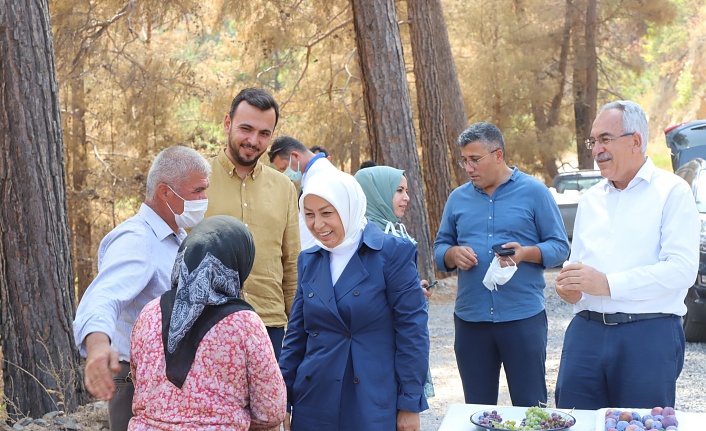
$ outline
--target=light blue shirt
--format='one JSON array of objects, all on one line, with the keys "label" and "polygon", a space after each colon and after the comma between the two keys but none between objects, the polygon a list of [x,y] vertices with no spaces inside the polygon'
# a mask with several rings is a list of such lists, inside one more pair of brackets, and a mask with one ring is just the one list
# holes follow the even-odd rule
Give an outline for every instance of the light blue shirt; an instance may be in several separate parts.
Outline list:
[{"label": "light blue shirt", "polygon": [[105,236],[100,245],[98,253],[98,274],[88,288],[81,300],[73,324],[74,336],[82,356],[86,356],[85,337],[93,332],[103,332],[110,338],[113,349],[117,351],[121,361],[130,361],[130,339],[133,325],[139,313],[146,304],[166,292],[171,287],[171,274],[177,252],[181,242],[187,234],[182,228],[176,235],[163,219],[148,206],[143,203],[136,215],[122,223]]},{"label": "light blue shirt", "polygon": [[[466,270],[458,270],[458,290],[454,312],[460,319],[471,322],[507,322],[531,317],[544,310],[544,269],[561,265],[569,255],[569,245],[559,210],[554,199],[546,186],[537,179],[521,172],[514,166],[512,175],[489,196],[470,182],[455,189],[448,198],[442,217],[440,228],[434,243],[434,255],[437,269],[448,272],[454,270],[445,266],[443,257],[450,247],[459,245],[471,247],[478,256],[478,265]],[[521,261],[515,274],[506,284],[498,286],[497,291],[489,291],[482,281],[494,257],[493,245],[516,241],[523,246],[538,246],[541,252],[542,264]]]}]

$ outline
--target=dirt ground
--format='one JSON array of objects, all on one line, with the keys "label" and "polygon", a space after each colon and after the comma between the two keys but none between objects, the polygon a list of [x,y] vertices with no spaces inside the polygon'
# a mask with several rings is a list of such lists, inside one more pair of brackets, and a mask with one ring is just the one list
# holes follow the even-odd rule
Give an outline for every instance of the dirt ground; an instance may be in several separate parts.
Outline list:
[{"label": "dirt ground", "polygon": [[[437,431],[450,404],[464,402],[463,393],[453,350],[453,311],[456,294],[456,277],[440,281],[439,287],[430,301],[429,325],[431,342],[431,368],[435,389],[435,397],[429,400],[430,409],[422,414],[422,431]],[[572,308],[558,297],[554,288],[554,281],[560,269],[552,269],[545,272],[547,286],[545,290],[546,304],[549,326],[547,356],[546,364],[549,405],[553,408],[554,394],[560,359],[564,333],[572,317]],[[706,393],[703,389],[706,382],[706,343],[687,343],[687,348],[684,368],[678,382],[676,409],[694,412],[706,412]],[[506,383],[502,374],[498,404],[507,406],[511,405]]]}]

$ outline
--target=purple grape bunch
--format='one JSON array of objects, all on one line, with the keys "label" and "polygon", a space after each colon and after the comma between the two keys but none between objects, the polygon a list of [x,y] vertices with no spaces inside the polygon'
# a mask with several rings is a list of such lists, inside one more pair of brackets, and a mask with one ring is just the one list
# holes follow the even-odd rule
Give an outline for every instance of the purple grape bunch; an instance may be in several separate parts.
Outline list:
[{"label": "purple grape bunch", "polygon": [[489,428],[500,428],[508,430],[527,430],[531,431],[560,429],[569,428],[575,424],[575,420],[568,416],[564,416],[554,412],[550,413],[545,409],[541,407],[531,407],[526,410],[525,416],[519,424],[515,421],[504,421],[496,410],[483,412],[475,421],[480,425]]}]

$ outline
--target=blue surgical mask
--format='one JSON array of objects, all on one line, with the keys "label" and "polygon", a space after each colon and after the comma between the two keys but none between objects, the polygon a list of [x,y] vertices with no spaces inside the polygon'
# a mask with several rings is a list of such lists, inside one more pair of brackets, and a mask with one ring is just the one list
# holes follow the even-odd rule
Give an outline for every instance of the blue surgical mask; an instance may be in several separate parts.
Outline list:
[{"label": "blue surgical mask", "polygon": [[292,169],[291,168],[291,153],[289,159],[289,164],[287,168],[283,173],[292,181],[297,181],[301,180],[303,174],[300,171],[300,163],[298,160],[297,163],[298,163],[296,171]]}]

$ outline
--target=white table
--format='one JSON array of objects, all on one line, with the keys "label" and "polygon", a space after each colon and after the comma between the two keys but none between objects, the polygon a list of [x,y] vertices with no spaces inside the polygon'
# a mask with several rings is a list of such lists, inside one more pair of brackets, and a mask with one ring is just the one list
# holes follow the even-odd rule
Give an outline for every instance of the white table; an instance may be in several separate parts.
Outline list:
[{"label": "white table", "polygon": [[[444,418],[438,431],[479,431],[482,429],[473,424],[470,420],[472,414],[482,410],[492,410],[501,406],[470,404],[451,404]],[[574,410],[570,413],[576,418],[576,425],[569,429],[572,431],[602,431],[603,427],[598,425],[598,411],[590,410]],[[679,421],[679,431],[702,431],[706,430],[706,413],[693,413],[677,411],[677,418]],[[601,417],[605,413],[601,411]]]}]

